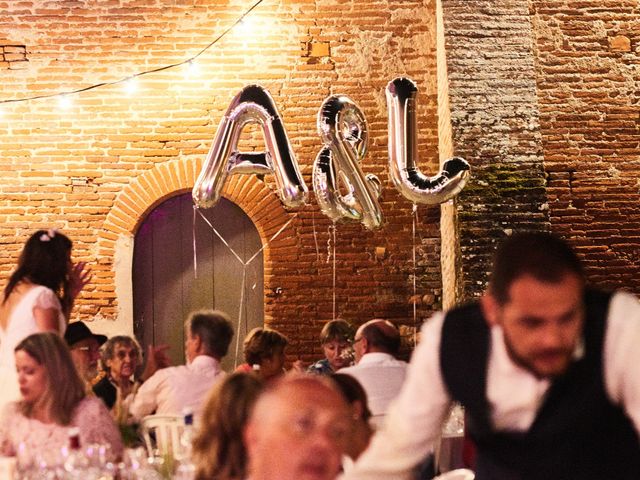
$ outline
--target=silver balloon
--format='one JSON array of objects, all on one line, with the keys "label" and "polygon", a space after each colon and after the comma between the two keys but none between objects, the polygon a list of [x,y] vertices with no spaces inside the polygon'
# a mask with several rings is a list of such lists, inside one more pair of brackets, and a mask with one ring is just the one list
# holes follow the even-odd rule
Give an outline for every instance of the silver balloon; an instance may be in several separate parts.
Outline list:
[{"label": "silver balloon", "polygon": [[[308,197],[308,189],[299,171],[297,163],[283,124],[272,98],[265,89],[257,85],[250,85],[245,87],[235,96],[221,121],[205,162],[192,191],[192,197],[196,207],[209,208],[216,204],[220,197],[223,186],[228,174],[274,174],[279,197],[284,205],[291,208],[304,205]],[[249,123],[259,124],[262,128],[267,152],[238,152],[238,142],[243,129]]]},{"label": "silver balloon", "polygon": [[[360,221],[369,229],[379,228],[382,224],[382,213],[377,199],[380,195],[380,181],[373,175],[364,176],[359,163],[366,154],[368,135],[367,123],[363,113],[353,101],[344,95],[333,95],[324,100],[318,114],[318,129],[325,147],[318,155],[314,163],[313,174],[313,182],[316,198],[321,209],[332,220],[351,220]],[[343,194],[340,190],[341,183],[347,192]]]},{"label": "silver balloon", "polygon": [[454,157],[445,161],[441,170],[436,176],[430,177],[423,175],[416,166],[417,152],[417,141],[415,100],[417,93],[417,86],[411,79],[399,77],[389,82],[386,89],[386,94],[388,110],[389,152],[389,162],[390,176],[395,186],[404,197],[415,203],[432,204],[437,204],[445,202],[456,196],[465,186],[470,174],[470,166],[465,160],[459,157]]},{"label": "silver balloon", "polygon": [[346,219],[359,221],[361,216],[353,196],[353,190],[346,195],[341,195],[339,189],[339,179],[337,175],[334,161],[330,149],[325,147],[318,154],[314,162],[312,175],[313,181],[313,186],[317,202],[322,212],[335,222]]}]

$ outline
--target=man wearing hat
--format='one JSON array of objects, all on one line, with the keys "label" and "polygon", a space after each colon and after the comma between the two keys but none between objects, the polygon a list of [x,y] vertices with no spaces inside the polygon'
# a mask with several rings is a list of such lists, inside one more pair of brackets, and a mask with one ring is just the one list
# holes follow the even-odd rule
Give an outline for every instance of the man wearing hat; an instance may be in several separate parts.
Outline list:
[{"label": "man wearing hat", "polygon": [[99,348],[107,339],[106,335],[93,334],[86,324],[81,321],[69,323],[64,336],[66,342],[69,347],[73,361],[80,375],[89,386],[90,381],[94,379],[97,374],[100,355]]}]

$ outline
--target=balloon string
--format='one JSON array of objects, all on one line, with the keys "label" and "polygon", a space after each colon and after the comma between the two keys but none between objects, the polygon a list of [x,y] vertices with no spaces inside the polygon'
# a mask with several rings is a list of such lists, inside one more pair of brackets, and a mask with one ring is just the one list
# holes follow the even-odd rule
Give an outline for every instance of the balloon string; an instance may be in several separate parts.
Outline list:
[{"label": "balloon string", "polygon": [[[236,344],[234,366],[234,370],[237,368],[238,364],[240,341],[240,337],[245,337],[240,335],[241,330],[240,329],[242,325],[243,309],[245,293],[246,273],[247,266],[245,263],[243,266],[243,271],[241,287],[241,291],[239,309],[238,319],[236,331]],[[245,326],[245,336],[247,334]]]},{"label": "balloon string", "polygon": [[336,256],[335,252],[336,248],[336,227],[335,222],[332,227],[333,245],[333,313],[332,320],[336,318]]},{"label": "balloon string", "polygon": [[197,259],[196,236],[196,219],[197,221],[196,213],[196,207],[194,204],[193,208],[192,227],[193,254],[193,262],[194,274],[194,278],[197,278]]},{"label": "balloon string", "polygon": [[413,311],[414,333],[414,349],[417,345],[417,331],[418,327],[417,316],[417,287],[416,278],[417,274],[416,255],[416,235],[417,213],[417,204],[414,202],[412,210],[412,240],[413,246],[412,250],[413,278]]},{"label": "balloon string", "polygon": [[[194,269],[195,271],[196,259],[195,224],[196,218],[195,212],[197,211],[203,219],[216,235],[243,266],[239,310],[238,320],[236,330],[236,347],[234,365],[235,369],[238,364],[238,358],[241,338],[240,331],[242,324],[244,310],[246,282],[247,271],[247,267],[264,249],[267,245],[278,237],[291,223],[298,215],[298,212],[290,218],[268,241],[245,262],[240,257],[232,248],[226,240],[203,214],[198,207],[194,205],[193,230],[193,236],[194,240],[193,244],[194,252]],[[245,319],[245,334],[248,327]]]},{"label": "balloon string", "polygon": [[209,226],[212,230],[229,250],[235,257],[240,263],[244,265],[244,262],[240,257],[233,249],[224,238],[215,228],[199,209],[197,209],[197,210],[201,217]]},{"label": "balloon string", "polygon": [[312,223],[313,235],[316,252],[316,259],[318,265],[320,262],[320,258],[318,242],[316,229],[315,220],[315,214],[312,210]]},{"label": "balloon string", "polygon": [[209,226],[216,235],[231,252],[239,262],[243,265],[248,265],[265,249],[267,245],[281,234],[287,227],[298,215],[298,212],[290,218],[268,241],[245,262],[241,258],[233,249],[226,240],[215,228],[211,223],[198,208],[194,206],[202,218]]},{"label": "balloon string", "polygon": [[332,254],[331,248],[332,242],[331,231],[332,227],[330,225],[327,231],[327,232],[329,236],[327,242],[327,256],[326,263],[329,264],[331,260]]},{"label": "balloon string", "polygon": [[250,264],[264,249],[267,245],[278,237],[288,226],[298,215],[298,213],[296,213],[268,240],[266,244],[261,247],[246,263],[246,265]]}]

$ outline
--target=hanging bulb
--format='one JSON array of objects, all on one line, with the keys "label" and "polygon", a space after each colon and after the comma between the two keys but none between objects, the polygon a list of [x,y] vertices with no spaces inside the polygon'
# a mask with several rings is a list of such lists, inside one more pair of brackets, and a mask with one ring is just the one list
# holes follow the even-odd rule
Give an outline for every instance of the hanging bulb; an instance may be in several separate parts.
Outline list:
[{"label": "hanging bulb", "polygon": [[200,65],[193,59],[188,61],[185,65],[184,74],[185,78],[192,78],[199,74],[200,69]]},{"label": "hanging bulb", "polygon": [[64,110],[69,109],[72,105],[72,101],[71,97],[67,94],[61,94],[58,100],[58,104],[60,108]]},{"label": "hanging bulb", "polygon": [[130,96],[131,95],[135,93],[138,89],[138,84],[137,77],[131,77],[125,81],[124,84],[124,89],[126,94]]}]

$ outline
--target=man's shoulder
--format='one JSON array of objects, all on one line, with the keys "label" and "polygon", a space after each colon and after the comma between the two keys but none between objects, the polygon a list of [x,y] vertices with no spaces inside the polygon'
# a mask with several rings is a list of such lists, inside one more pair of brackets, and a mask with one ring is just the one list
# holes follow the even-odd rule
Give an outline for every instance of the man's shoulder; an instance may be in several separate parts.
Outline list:
[{"label": "man's shoulder", "polygon": [[378,372],[396,370],[404,370],[409,367],[407,362],[397,359],[389,354],[380,354],[370,353],[364,355],[358,364],[340,369],[339,373],[349,374],[355,376],[361,373],[366,374],[366,372],[374,371]]},{"label": "man's shoulder", "polygon": [[379,352],[372,352],[364,355],[359,363],[354,367],[367,368],[406,368],[409,364],[402,360],[395,358],[392,354]]}]

